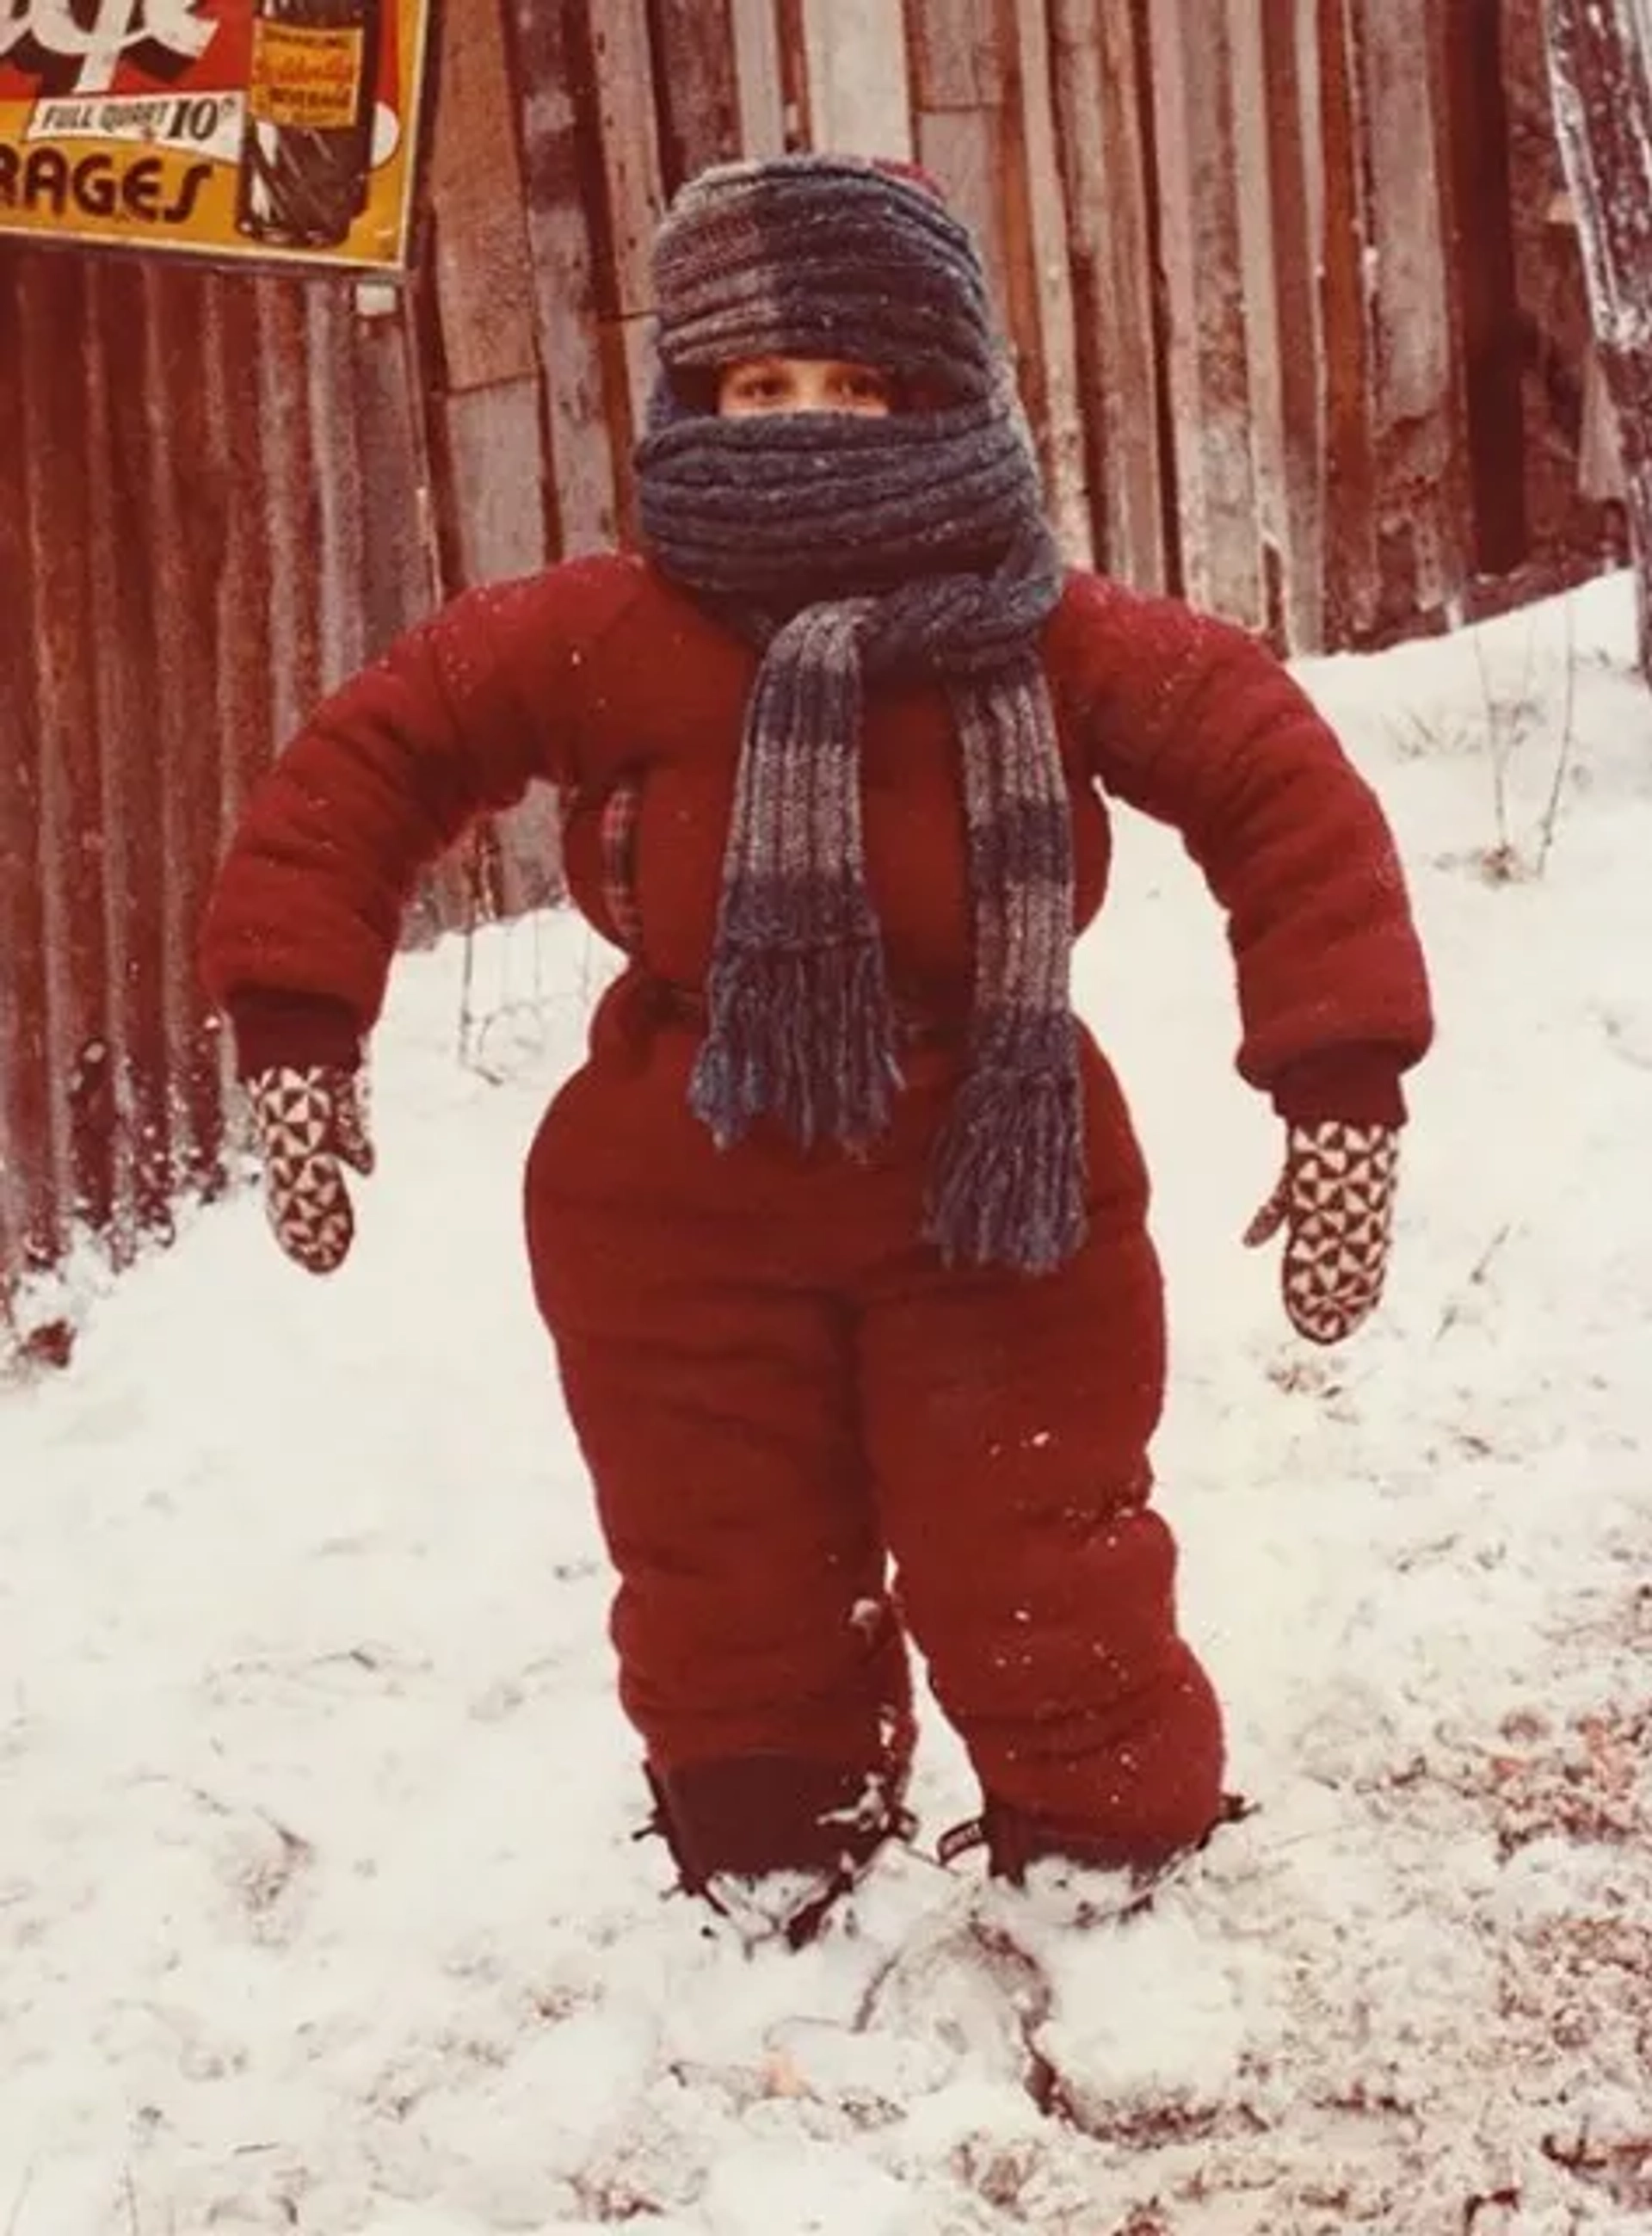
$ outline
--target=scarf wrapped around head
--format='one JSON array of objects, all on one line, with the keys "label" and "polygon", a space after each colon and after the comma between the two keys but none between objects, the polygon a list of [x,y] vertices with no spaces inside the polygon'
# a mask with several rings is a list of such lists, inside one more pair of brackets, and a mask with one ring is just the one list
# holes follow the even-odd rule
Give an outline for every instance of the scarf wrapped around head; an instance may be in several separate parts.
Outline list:
[{"label": "scarf wrapped around head", "polygon": [[[661,228],[654,254],[659,375],[637,460],[644,540],[657,564],[763,648],[745,722],[707,997],[708,1028],[690,1089],[695,1111],[725,1145],[767,1114],[805,1148],[824,1140],[857,1149],[884,1131],[899,1082],[898,1028],[864,868],[859,759],[863,694],[880,678],[934,678],[947,690],[959,740],[974,918],[974,992],[965,1067],[930,1171],[924,1233],[948,1261],[1044,1273],[1073,1254],[1085,1230],[1077,1033],[1069,1000],[1074,876],[1069,802],[1038,638],[1062,588],[1034,458],[972,236],[917,178],[857,159],[800,155],[715,168],[685,187]],[[874,365],[921,405],[882,418],[818,412],[718,418],[713,396],[719,367],[771,353]]]}]

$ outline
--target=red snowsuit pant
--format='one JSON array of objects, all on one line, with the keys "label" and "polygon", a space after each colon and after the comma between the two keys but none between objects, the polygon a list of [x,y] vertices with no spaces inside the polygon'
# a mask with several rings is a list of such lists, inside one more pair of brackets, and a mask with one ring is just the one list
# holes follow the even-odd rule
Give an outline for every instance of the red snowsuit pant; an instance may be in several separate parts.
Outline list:
[{"label": "red snowsuit pant", "polygon": [[[597,1021],[592,1062],[563,1088],[542,1123],[528,1167],[527,1218],[534,1279],[620,1580],[613,1621],[624,1705],[658,1773],[769,1756],[868,1772],[901,1747],[909,1713],[904,1636],[926,1657],[934,1693],[968,1750],[987,1800],[1046,1828],[1051,1848],[1150,1862],[1199,1839],[1217,1815],[1223,1752],[1216,1702],[1175,1624],[1172,1536],[1150,1505],[1147,1446],[1161,1411],[1164,1366],[1161,1279],[1145,1226],[1146,1177],[1118,1086],[1092,1043],[1085,1047],[1091,1232],[1078,1257],[1043,1279],[946,1269],[918,1237],[925,1171],[956,1059],[936,1048],[912,1050],[894,1130],[862,1162],[832,1149],[808,1155],[763,1134],[720,1153],[686,1105],[692,1035],[646,1016],[646,992],[633,982],[612,990]],[[725,1867],[760,1866],[759,1832]]]}]

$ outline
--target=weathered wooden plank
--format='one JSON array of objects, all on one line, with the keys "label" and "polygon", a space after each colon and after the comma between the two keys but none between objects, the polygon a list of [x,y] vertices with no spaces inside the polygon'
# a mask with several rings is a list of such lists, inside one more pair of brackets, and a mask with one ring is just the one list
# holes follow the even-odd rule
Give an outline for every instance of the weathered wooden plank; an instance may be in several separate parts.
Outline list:
[{"label": "weathered wooden plank", "polygon": [[1268,628],[1280,649],[1312,650],[1322,641],[1322,560],[1319,547],[1318,332],[1308,216],[1296,20],[1289,10],[1257,10],[1252,0],[1227,0],[1234,76],[1235,137],[1255,470]]},{"label": "weathered wooden plank", "polygon": [[912,105],[901,0],[802,0],[803,33],[807,54],[810,138],[814,147],[836,152],[909,160],[913,151]]},{"label": "weathered wooden plank", "polygon": [[[993,231],[997,239],[987,246],[989,268],[995,265],[995,294],[1019,394],[1035,441],[1043,477],[1047,485],[1050,472],[1049,402],[1042,333],[1023,95],[1019,70],[1013,56],[1005,72],[1004,106],[987,114],[986,143],[993,169]],[[978,237],[984,232],[977,220]]]},{"label": "weathered wooden plank", "polygon": [[1270,453],[1270,468],[1281,476],[1279,527],[1283,568],[1280,602],[1283,648],[1301,654],[1324,647],[1324,496],[1321,389],[1322,340],[1316,279],[1318,230],[1311,148],[1316,142],[1308,112],[1310,89],[1317,109],[1317,60],[1310,10],[1262,9],[1259,47],[1249,59],[1261,76],[1249,88],[1248,100],[1260,102],[1268,193],[1268,239],[1251,244],[1253,253],[1266,259],[1277,427],[1276,450]]},{"label": "weathered wooden plank", "polygon": [[774,0],[728,0],[738,106],[739,147],[744,155],[761,158],[783,152],[788,143],[781,48]]},{"label": "weathered wooden plank", "polygon": [[319,468],[308,403],[310,372],[304,293],[290,281],[272,279],[259,284],[258,301],[259,436],[263,446],[270,500],[268,530],[272,556],[269,616],[272,672],[271,742],[277,751],[290,739],[322,692],[324,669],[319,613],[313,586],[314,560],[322,533]]},{"label": "weathered wooden plank", "polygon": [[364,512],[364,540],[361,597],[364,651],[370,658],[436,603],[442,587],[429,495],[434,477],[411,297],[404,287],[357,287],[353,325],[354,420],[357,432]]},{"label": "weathered wooden plank", "polygon": [[1223,0],[1231,62],[1234,167],[1237,201],[1252,460],[1262,575],[1264,612],[1270,636],[1282,646],[1285,640],[1284,586],[1291,539],[1287,515],[1282,399],[1283,371],[1278,301],[1278,233],[1269,151],[1262,23],[1254,0]]},{"label": "weathered wooden plank", "polygon": [[609,340],[616,346],[633,428],[640,428],[646,418],[650,393],[657,368],[652,315],[651,312],[616,322],[609,330]]},{"label": "weathered wooden plank", "polygon": [[1155,340],[1154,272],[1139,63],[1132,13],[1105,0],[1056,0],[1052,14],[1053,68],[1068,223],[1076,350],[1086,448],[1086,471],[1098,558],[1112,572],[1137,587],[1158,592],[1167,586],[1164,471]]},{"label": "weathered wooden plank", "polygon": [[530,373],[534,365],[523,187],[510,119],[514,99],[499,0],[464,0],[464,6],[445,11],[429,168],[430,187],[436,212],[432,259],[448,388],[455,391],[494,385]]},{"label": "weathered wooden plank", "polygon": [[1555,551],[1585,536],[1597,544],[1604,524],[1597,513],[1583,510],[1579,406],[1601,378],[1593,358],[1584,274],[1567,201],[1556,197],[1564,174],[1542,0],[1518,0],[1501,10],[1500,63],[1509,118],[1508,186],[1516,270],[1518,363],[1526,435],[1521,478],[1531,549]]},{"label": "weathered wooden plank", "polygon": [[805,0],[777,0],[777,21],[784,143],[787,151],[820,147],[814,132],[812,89],[810,83],[809,44],[803,18]]},{"label": "weathered wooden plank", "polygon": [[1007,320],[1011,302],[1011,279],[1004,205],[1006,79],[996,0],[908,0],[906,15],[916,160],[936,179],[954,209],[977,233],[994,300]]},{"label": "weathered wooden plank", "polygon": [[1437,102],[1428,0],[1359,0],[1359,51],[1374,279],[1371,297],[1380,516],[1387,614],[1396,623],[1412,611],[1438,608],[1460,578],[1453,462],[1460,448],[1442,222],[1445,207],[1437,150]]},{"label": "weathered wooden plank", "polygon": [[656,139],[652,59],[645,0],[614,0],[590,22],[589,63],[592,109],[595,119],[606,226],[598,268],[598,347],[606,421],[612,436],[618,536],[624,542],[635,536],[636,511],[632,452],[643,423],[646,382],[636,336],[652,308],[652,251],[663,201]]},{"label": "weathered wooden plank", "polygon": [[674,0],[652,0],[649,21],[659,85],[662,128],[660,158],[663,190],[668,198],[684,181],[711,164],[731,160],[742,152],[742,106],[730,0],[698,0],[689,8]]},{"label": "weathered wooden plank", "polygon": [[599,327],[606,389],[610,400],[610,423],[625,439],[616,456],[618,538],[624,543],[634,543],[638,534],[638,501],[633,460],[635,434],[644,425],[656,365],[652,313],[604,319]]},{"label": "weathered wooden plank", "polygon": [[1432,109],[1439,122],[1443,279],[1450,349],[1452,431],[1443,481],[1454,515],[1452,554],[1458,572],[1507,573],[1519,565],[1529,548],[1525,473],[1515,468],[1526,454],[1508,107],[1503,70],[1503,9],[1489,0],[1462,0],[1457,8],[1431,16]]},{"label": "weathered wooden plank", "polygon": [[1295,30],[1298,102],[1304,142],[1302,188],[1305,197],[1306,238],[1314,245],[1322,239],[1325,217],[1325,176],[1321,157],[1322,146],[1321,74],[1319,65],[1319,0],[1288,0],[1282,11],[1264,10],[1264,30],[1271,36],[1275,28]]},{"label": "weathered wooden plank", "polygon": [[539,480],[539,399],[537,381],[527,378],[452,396],[442,404],[450,477],[449,493],[454,543],[452,585],[467,586],[531,572],[544,561],[543,510]]},{"label": "weathered wooden plank", "polygon": [[1226,17],[1211,10],[1208,0],[1150,0],[1162,257],[1165,282],[1176,483],[1182,536],[1182,588],[1194,601],[1249,627],[1261,627],[1266,617],[1250,443],[1250,404],[1242,265],[1235,170],[1232,63]]},{"label": "weathered wooden plank", "polygon": [[1029,335],[1022,365],[1036,357],[1036,378],[1026,384],[1052,525],[1069,563],[1090,566],[1094,559],[1084,430],[1078,381],[1077,347],[1064,182],[1058,155],[1050,30],[1043,9],[1013,11],[1019,44],[1012,58],[1013,170],[1024,180],[1024,316]]},{"label": "weathered wooden plank", "polygon": [[[1031,194],[1019,102],[1013,114],[1005,109],[917,110],[917,158],[943,192],[950,207],[972,229],[978,241],[994,309],[1005,334],[1019,391],[1032,434],[1046,483],[1052,479],[1051,430]],[[1085,548],[1085,525],[1065,523],[1077,549]]]},{"label": "weathered wooden plank", "polygon": [[534,320],[544,388],[548,477],[556,503],[553,547],[563,556],[610,547],[618,531],[615,444],[608,425],[597,314],[597,255],[591,212],[600,175],[595,153],[582,139],[577,89],[580,65],[562,8],[546,0],[513,0]]},{"label": "weathered wooden plank", "polygon": [[1503,9],[1493,0],[1460,0],[1441,24],[1445,78],[1440,105],[1446,148],[1448,272],[1465,407],[1471,545],[1476,571],[1501,574],[1518,567],[1528,549],[1527,474],[1513,469],[1527,454],[1507,93],[1504,76]]},{"label": "weathered wooden plank", "polygon": [[608,221],[607,264],[613,293],[606,308],[622,318],[647,311],[652,302],[651,259],[652,240],[663,205],[653,86],[653,66],[646,0],[603,0],[590,21],[590,60]]},{"label": "weathered wooden plank", "polygon": [[976,233],[993,297],[1000,314],[1007,318],[1010,296],[1009,254],[1002,184],[1004,173],[1004,122],[1001,110],[990,109],[931,110],[921,105],[915,115],[918,161],[940,186],[950,207]]},{"label": "weathered wooden plank", "polygon": [[318,532],[311,562],[318,609],[323,686],[329,690],[362,665],[366,654],[364,620],[359,593],[366,528],[360,452],[354,405],[354,346],[351,295],[346,289],[307,287],[305,292],[307,400],[311,442],[316,463]]},{"label": "weathered wooden plank", "polygon": [[[530,379],[452,398],[445,404],[448,450],[453,479],[453,511],[460,538],[456,565],[459,579],[470,585],[533,572],[543,560],[543,510],[534,471],[538,457],[539,400],[537,384]],[[499,911],[507,917],[549,903],[561,896],[557,812],[554,795],[539,786],[520,806],[494,819],[488,845],[488,876]],[[445,865],[439,910],[449,923],[470,897],[475,865],[461,859]]]},{"label": "weathered wooden plank", "polygon": [[1549,0],[1546,17],[1559,138],[1583,247],[1594,333],[1615,420],[1632,541],[1637,563],[1641,662],[1652,681],[1652,23],[1643,0]]},{"label": "weathered wooden plank", "polygon": [[[443,570],[437,502],[450,507],[452,476],[437,472],[430,439],[432,419],[442,407],[428,389],[420,359],[419,285],[390,289],[359,285],[354,293],[355,424],[360,459],[364,520],[362,602],[364,651],[370,657],[436,606],[449,586]],[[409,901],[401,932],[404,946],[429,946],[445,931],[472,921],[477,872],[473,856],[488,846],[479,832],[429,867]],[[462,551],[454,562],[454,580],[463,580],[466,558]],[[469,503],[460,510],[467,520],[474,509]]]},{"label": "weathered wooden plank", "polygon": [[991,109],[1000,107],[1005,98],[1005,55],[999,0],[907,0],[906,16],[913,77],[919,105],[928,111]]},{"label": "weathered wooden plank", "polygon": [[447,470],[442,486],[449,552],[442,588],[449,591],[531,572],[546,563],[547,550],[540,383],[535,374],[450,394],[441,402]]},{"label": "weathered wooden plank", "polygon": [[1320,263],[1324,361],[1326,506],[1326,629],[1332,642],[1356,641],[1374,628],[1380,602],[1375,531],[1376,470],[1368,375],[1371,348],[1367,320],[1367,237],[1360,187],[1360,151],[1356,136],[1354,76],[1345,0],[1317,0],[1318,102],[1324,185]]},{"label": "weathered wooden plank", "polygon": [[1373,301],[1377,347],[1374,392],[1380,425],[1392,429],[1406,422],[1427,423],[1441,431],[1440,412],[1449,381],[1449,341],[1442,271],[1441,207],[1427,62],[1429,43],[1427,0],[1357,0],[1362,124],[1372,184],[1371,244],[1375,253]]}]

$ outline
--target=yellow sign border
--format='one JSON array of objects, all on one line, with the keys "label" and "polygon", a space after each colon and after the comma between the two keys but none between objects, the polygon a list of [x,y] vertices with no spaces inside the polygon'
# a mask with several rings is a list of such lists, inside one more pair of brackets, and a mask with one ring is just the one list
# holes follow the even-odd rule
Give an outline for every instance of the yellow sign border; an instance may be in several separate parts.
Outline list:
[{"label": "yellow sign border", "polygon": [[[83,251],[226,270],[312,271],[400,283],[411,275],[423,203],[425,162],[435,98],[439,0],[383,0],[398,33],[398,137],[388,184],[380,187],[338,247],[290,245],[247,239],[223,214],[224,201],[235,192],[237,172],[233,161],[220,155],[188,193],[209,194],[218,214],[210,231],[188,230],[188,209],[173,233],[146,230],[116,209],[58,209],[54,218],[22,218],[0,201],[0,244]],[[185,206],[187,149],[108,131],[29,137],[29,128],[46,95],[0,98],[0,193],[9,154],[16,167],[45,149],[61,153],[62,175],[54,165],[46,198],[60,200],[93,188],[81,184],[88,161],[103,159],[92,174],[99,198],[137,200],[127,180],[138,162],[146,165],[141,195],[147,205],[160,201],[170,186],[174,209]],[[123,96],[159,104],[233,95],[244,110],[247,89],[192,89],[187,71],[152,95]],[[88,106],[116,105],[122,95],[68,96]],[[377,227],[377,240],[351,248],[351,242],[370,224]],[[243,0],[249,27],[255,0]],[[206,170],[206,159],[198,155],[194,168]]]}]

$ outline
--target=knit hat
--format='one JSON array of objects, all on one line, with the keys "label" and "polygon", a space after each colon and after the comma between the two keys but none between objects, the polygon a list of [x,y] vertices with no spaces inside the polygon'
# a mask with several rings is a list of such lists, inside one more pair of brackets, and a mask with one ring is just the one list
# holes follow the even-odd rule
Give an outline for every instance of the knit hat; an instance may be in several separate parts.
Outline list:
[{"label": "knit hat", "polygon": [[698,401],[693,372],[710,373],[734,361],[773,354],[865,362],[921,386],[942,403],[959,404],[987,395],[1002,367],[981,264],[970,233],[947,209],[933,183],[914,168],[812,154],[724,165],[702,174],[682,190],[657,235],[654,269],[658,352],[668,381]]},{"label": "knit hat", "polygon": [[[1038,637],[1061,594],[1062,570],[1043,506],[1037,467],[973,239],[923,180],[861,159],[809,155],[717,167],[684,188],[658,235],[656,282],[659,376],[637,459],[641,531],[655,563],[762,649],[746,716],[707,994],[709,1024],[691,1082],[693,1108],[724,1144],[767,1115],[805,1147],[826,1139],[858,1150],[885,1130],[900,1078],[896,1022],[862,849],[859,747],[865,687],[883,679],[938,681],[953,707],[974,906],[974,987],[966,1062],[932,1161],[924,1231],[947,1260],[1046,1272],[1074,1253],[1085,1228],[1076,1027],[1069,992],[1073,908],[1071,810]],[[923,409],[881,417],[811,412],[718,418],[707,391],[718,369],[762,355],[842,358],[921,388]]]}]

